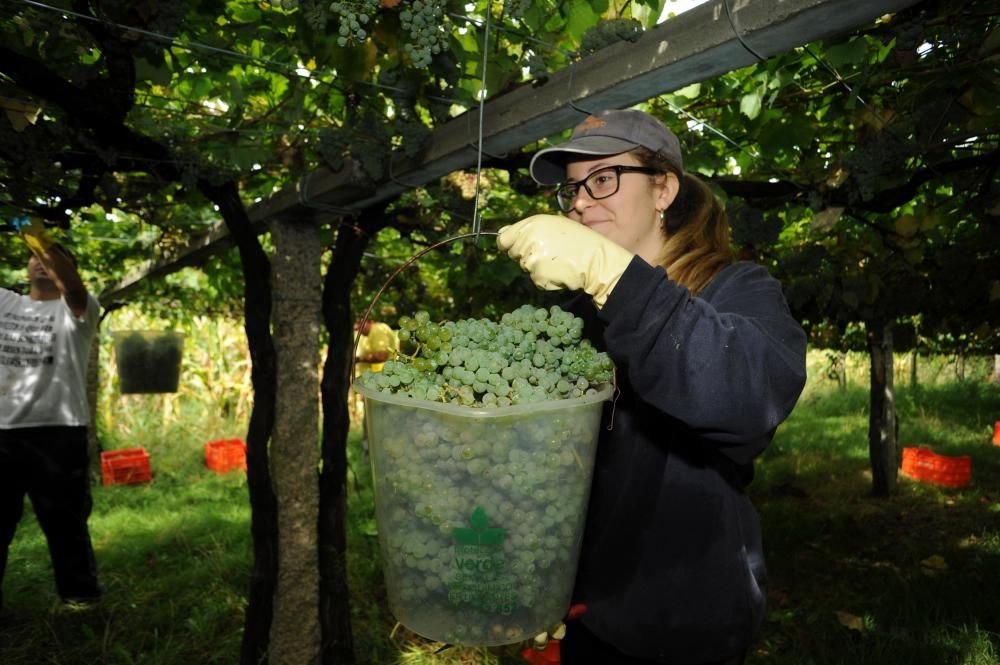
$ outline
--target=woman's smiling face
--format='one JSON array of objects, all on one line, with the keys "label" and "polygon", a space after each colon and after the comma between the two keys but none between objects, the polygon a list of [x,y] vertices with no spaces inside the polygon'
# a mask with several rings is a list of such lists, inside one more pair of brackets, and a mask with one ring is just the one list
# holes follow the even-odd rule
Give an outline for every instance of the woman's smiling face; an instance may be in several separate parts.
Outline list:
[{"label": "woman's smiling face", "polygon": [[[618,191],[610,197],[594,200],[584,187],[580,187],[571,210],[566,214],[571,218],[589,227],[650,263],[654,266],[665,241],[659,212],[668,207],[676,194],[679,183],[673,174],[651,176],[639,173],[620,173]],[[573,182],[579,182],[599,171],[615,166],[643,166],[633,154],[628,152],[615,155],[571,160],[567,162],[567,180]]]}]

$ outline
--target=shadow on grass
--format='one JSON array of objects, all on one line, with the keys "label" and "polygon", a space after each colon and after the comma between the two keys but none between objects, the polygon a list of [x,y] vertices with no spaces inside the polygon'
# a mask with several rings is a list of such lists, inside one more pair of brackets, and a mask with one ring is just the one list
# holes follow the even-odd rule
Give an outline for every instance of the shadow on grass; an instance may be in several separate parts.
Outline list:
[{"label": "shadow on grass", "polygon": [[752,665],[881,663],[915,665],[994,665],[1000,662],[1000,595],[994,591],[1000,576],[1000,447],[991,446],[986,434],[1000,414],[998,390],[958,384],[954,389],[938,389],[900,394],[902,445],[927,445],[944,454],[969,454],[973,460],[973,482],[965,488],[950,490],[901,478],[897,494],[889,499],[872,498],[867,446],[867,394],[814,394],[783,427],[758,466],[759,474],[750,492],[761,515],[770,580],[769,612],[758,647],[748,661]]}]

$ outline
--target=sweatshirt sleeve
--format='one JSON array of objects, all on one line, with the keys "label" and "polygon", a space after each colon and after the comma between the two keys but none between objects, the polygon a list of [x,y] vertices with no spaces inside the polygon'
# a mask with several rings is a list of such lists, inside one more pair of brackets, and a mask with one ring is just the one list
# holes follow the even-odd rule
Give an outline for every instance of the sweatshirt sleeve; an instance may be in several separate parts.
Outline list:
[{"label": "sweatshirt sleeve", "polygon": [[686,288],[670,280],[662,268],[654,267],[635,257],[598,315],[605,325],[604,340],[618,372],[625,372],[635,395],[659,411],[686,424],[692,431],[725,447],[759,441],[770,434],[791,413],[805,383],[805,333],[791,315],[779,284],[763,267],[750,263],[737,263],[721,271],[699,297],[692,297]]}]

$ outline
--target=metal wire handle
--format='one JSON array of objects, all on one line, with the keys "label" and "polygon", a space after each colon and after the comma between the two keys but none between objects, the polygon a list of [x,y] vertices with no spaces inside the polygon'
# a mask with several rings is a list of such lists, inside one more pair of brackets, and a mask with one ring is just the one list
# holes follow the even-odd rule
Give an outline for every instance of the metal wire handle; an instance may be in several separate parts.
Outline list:
[{"label": "metal wire handle", "polygon": [[450,237],[439,241],[421,250],[398,267],[387,279],[379,289],[368,306],[359,324],[358,334],[354,341],[351,358],[351,369],[350,376],[352,385],[356,378],[357,349],[361,336],[361,332],[364,328],[374,307],[383,293],[394,279],[405,269],[411,265],[424,255],[437,248],[455,241],[473,238],[478,242],[478,238],[483,235],[498,236],[498,231],[476,231]]}]

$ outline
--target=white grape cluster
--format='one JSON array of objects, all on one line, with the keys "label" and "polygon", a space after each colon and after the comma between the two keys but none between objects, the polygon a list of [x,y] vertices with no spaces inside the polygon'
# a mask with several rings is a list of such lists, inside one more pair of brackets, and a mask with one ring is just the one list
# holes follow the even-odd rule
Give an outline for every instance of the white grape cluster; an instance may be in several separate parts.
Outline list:
[{"label": "white grape cluster", "polygon": [[337,42],[338,46],[345,47],[351,42],[362,43],[368,38],[367,26],[379,8],[379,0],[356,0],[352,2],[346,1],[334,1],[329,6],[330,12],[339,18],[339,24]]},{"label": "white grape cluster", "polygon": [[323,7],[320,0],[305,0],[300,6],[301,15],[306,24],[316,31],[321,32],[325,31],[328,19],[327,12]]},{"label": "white grape cluster", "polygon": [[[552,401],[531,408],[527,412],[467,417],[430,408],[412,408],[393,402],[367,401],[379,531],[390,603],[395,617],[418,634],[456,644],[504,644],[528,639],[561,619],[568,606],[585,513],[601,411],[600,400],[592,404]],[[455,530],[468,527],[477,509],[487,516],[491,529],[504,531],[494,546],[466,549],[456,542]]]},{"label": "white grape cluster", "polygon": [[613,18],[611,19],[603,19],[584,33],[581,40],[580,51],[583,55],[591,54],[621,41],[635,42],[643,35],[643,28],[640,22],[631,18]]},{"label": "white grape cluster", "polygon": [[435,2],[431,0],[414,0],[408,7],[400,12],[401,27],[409,34],[411,40],[404,45],[404,50],[414,67],[419,68],[427,67],[430,63],[432,56],[440,53],[444,46],[444,35],[440,25],[443,15],[442,3]]},{"label": "white grape cluster", "polygon": [[283,9],[289,11],[298,8],[298,0],[270,0],[271,6],[277,9]]},{"label": "white grape cluster", "polygon": [[502,316],[499,322],[483,319],[469,319],[439,323],[431,322],[427,312],[417,312],[414,317],[400,317],[400,342],[416,349],[412,356],[402,355],[385,363],[382,372],[367,372],[358,378],[362,384],[380,392],[413,398],[477,407],[500,407],[593,395],[598,385],[611,381],[613,365],[607,354],[596,350],[588,340],[582,339],[583,320],[556,306],[546,309],[525,305]]}]

